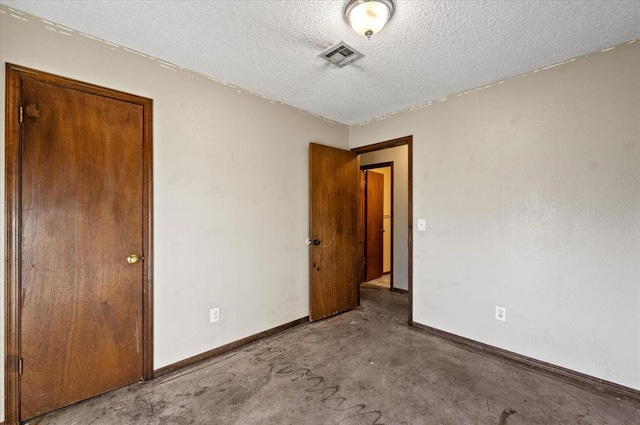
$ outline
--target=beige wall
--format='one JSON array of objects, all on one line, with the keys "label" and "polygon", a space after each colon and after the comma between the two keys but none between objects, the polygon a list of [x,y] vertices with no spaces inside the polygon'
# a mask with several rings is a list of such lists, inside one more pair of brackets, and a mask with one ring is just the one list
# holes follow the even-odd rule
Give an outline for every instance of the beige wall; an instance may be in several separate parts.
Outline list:
[{"label": "beige wall", "polygon": [[[365,165],[388,162],[394,162],[394,176],[393,180],[394,190],[393,194],[394,200],[394,207],[393,222],[394,226],[393,239],[393,273],[394,287],[401,289],[408,289],[408,150],[407,146],[401,146],[368,153],[360,155],[361,165]],[[362,145],[367,145],[386,140],[388,139],[370,139],[365,141]]]},{"label": "beige wall", "polygon": [[[427,231],[414,233],[414,321],[640,390],[640,42],[593,54],[562,65],[535,72],[459,96],[349,129],[351,148],[413,134],[414,219],[426,218]],[[494,320],[495,305],[507,307],[507,323]]]},{"label": "beige wall", "polygon": [[[5,61],[148,97],[154,99],[155,317],[155,369],[222,345],[308,315],[308,248],[305,243],[308,232],[308,143],[312,141],[347,148],[348,127],[248,94],[186,71],[168,69],[156,61],[77,34],[70,36],[46,29],[42,22],[34,18],[26,22],[0,13],[0,81],[5,79]],[[220,322],[209,325],[208,310],[220,306]],[[5,99],[5,85],[0,84],[0,98]],[[0,116],[5,117],[3,100],[0,104]],[[4,169],[3,148],[0,158]],[[3,146],[4,130],[0,130]]]}]

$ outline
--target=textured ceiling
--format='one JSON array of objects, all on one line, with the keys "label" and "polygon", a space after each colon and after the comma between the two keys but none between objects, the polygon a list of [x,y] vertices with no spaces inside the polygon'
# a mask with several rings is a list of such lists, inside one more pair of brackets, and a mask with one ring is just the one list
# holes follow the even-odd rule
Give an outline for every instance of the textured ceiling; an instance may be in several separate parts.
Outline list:
[{"label": "textured ceiling", "polygon": [[[264,96],[346,124],[357,123],[526,72],[640,37],[640,1],[396,1],[396,12],[386,27],[369,40],[354,33],[341,17],[346,1],[45,1],[0,1],[3,4],[70,28],[178,65]],[[341,40],[361,51],[365,56],[353,64],[338,68],[318,57],[322,50]]]}]

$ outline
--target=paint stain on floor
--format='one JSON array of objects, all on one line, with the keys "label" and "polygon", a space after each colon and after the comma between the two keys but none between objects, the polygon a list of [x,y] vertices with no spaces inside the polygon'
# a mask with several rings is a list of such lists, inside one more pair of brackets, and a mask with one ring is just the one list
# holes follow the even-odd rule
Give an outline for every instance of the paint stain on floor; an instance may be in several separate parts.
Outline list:
[{"label": "paint stain on floor", "polygon": [[406,326],[408,296],[365,284],[362,290],[362,304],[358,309],[327,320],[303,325],[151,381],[131,385],[30,421],[30,425],[298,425],[495,425],[597,424],[636,425],[640,422],[640,404],[590,392],[515,366],[490,356],[470,351]]},{"label": "paint stain on floor", "polygon": [[517,412],[512,409],[505,409],[501,414],[500,419],[498,425],[507,425],[507,420],[509,417]]}]

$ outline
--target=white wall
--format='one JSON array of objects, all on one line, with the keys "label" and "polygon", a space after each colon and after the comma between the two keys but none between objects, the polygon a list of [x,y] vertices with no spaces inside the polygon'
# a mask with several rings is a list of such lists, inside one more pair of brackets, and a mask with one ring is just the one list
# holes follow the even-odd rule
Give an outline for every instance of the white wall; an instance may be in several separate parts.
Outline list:
[{"label": "white wall", "polygon": [[[427,218],[427,232],[414,232],[414,321],[640,390],[640,43],[622,45],[610,51],[595,53],[566,64],[511,79],[491,87],[358,126],[350,128],[351,148],[412,134],[414,138],[414,219]],[[495,305],[508,307],[507,323],[494,320]]]},{"label": "white wall", "polygon": [[[360,159],[361,165],[365,165],[389,162],[394,162],[394,174],[393,178],[394,192],[394,202],[393,221],[394,225],[393,234],[393,272],[394,287],[407,290],[408,288],[408,148],[407,145],[361,154]],[[361,145],[367,145],[388,140],[372,138],[370,139],[365,139]]]},{"label": "white wall", "polygon": [[[155,220],[154,341],[155,369],[225,344],[308,315],[308,248],[304,242],[308,232],[308,143],[312,141],[347,148],[348,128],[237,90],[189,72],[164,68],[158,62],[77,34],[70,36],[46,29],[41,21],[32,17],[26,22],[0,12],[0,80],[5,81],[5,61],[148,97],[154,99],[154,206]],[[220,323],[208,324],[208,309],[220,305]],[[0,84],[0,98],[5,99],[5,84]],[[0,116],[5,117],[3,100],[0,104]],[[4,169],[4,147],[0,155]],[[3,147],[5,134],[0,128]],[[0,185],[4,192],[4,179]]]}]

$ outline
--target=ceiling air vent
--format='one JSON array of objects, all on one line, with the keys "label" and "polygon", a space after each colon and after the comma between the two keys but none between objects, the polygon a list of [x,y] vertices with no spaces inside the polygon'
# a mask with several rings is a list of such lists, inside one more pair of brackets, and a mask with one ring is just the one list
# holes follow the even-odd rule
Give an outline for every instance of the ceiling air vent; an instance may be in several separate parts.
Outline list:
[{"label": "ceiling air vent", "polygon": [[339,67],[342,67],[364,56],[362,54],[343,42],[340,42],[330,47],[320,54],[320,57],[330,62]]}]

